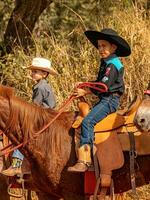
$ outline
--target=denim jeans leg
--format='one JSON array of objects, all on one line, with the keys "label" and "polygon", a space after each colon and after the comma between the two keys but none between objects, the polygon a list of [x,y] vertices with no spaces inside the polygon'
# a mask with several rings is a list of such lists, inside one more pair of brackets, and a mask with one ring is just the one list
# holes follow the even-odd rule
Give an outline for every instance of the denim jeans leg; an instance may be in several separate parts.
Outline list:
[{"label": "denim jeans leg", "polygon": [[116,111],[118,107],[119,103],[119,99],[118,97],[110,96],[108,97],[103,97],[92,109],[88,115],[84,118],[82,123],[81,126],[81,133],[80,146],[84,145],[85,144],[90,144],[92,146],[94,138],[94,126],[100,121],[105,118],[108,114]]},{"label": "denim jeans leg", "polygon": [[17,149],[16,151],[15,149],[12,155],[13,158],[19,158],[17,159],[23,160],[24,159],[24,155]]}]

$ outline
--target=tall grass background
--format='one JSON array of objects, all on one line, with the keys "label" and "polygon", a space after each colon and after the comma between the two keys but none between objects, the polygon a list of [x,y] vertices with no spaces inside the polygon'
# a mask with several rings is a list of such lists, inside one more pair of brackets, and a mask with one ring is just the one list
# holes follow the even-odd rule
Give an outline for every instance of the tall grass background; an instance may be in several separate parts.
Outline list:
[{"label": "tall grass background", "polygon": [[[142,96],[144,91],[147,87],[150,76],[150,20],[149,16],[144,9],[139,9],[135,6],[134,6],[119,10],[114,7],[111,7],[111,15],[106,15],[102,12],[98,14],[97,22],[92,22],[90,26],[82,17],[82,16],[70,9],[70,13],[75,17],[77,25],[71,30],[64,30],[59,32],[59,37],[55,34],[53,34],[53,30],[47,30],[46,24],[41,25],[39,20],[32,35],[35,47],[30,49],[28,54],[24,53],[23,49],[16,47],[13,53],[6,56],[0,59],[1,73],[0,81],[2,84],[6,84],[16,88],[16,91],[18,95],[24,98],[28,101],[31,101],[32,80],[30,78],[30,71],[26,69],[31,63],[32,59],[36,56],[41,56],[50,59],[52,63],[52,67],[58,71],[58,76],[49,76],[48,80],[52,86],[56,96],[57,102],[57,108],[59,108],[64,100],[70,95],[76,81],[90,81],[96,78],[99,67],[99,57],[97,51],[84,36],[84,31],[90,27],[94,30],[99,30],[103,28],[108,27],[115,29],[123,37],[129,42],[133,53],[128,57],[122,59],[125,69],[125,74],[124,78],[126,87],[125,94],[123,95],[121,108],[127,104],[137,95]],[[140,200],[145,199],[150,200],[150,185],[138,189],[139,198]],[[129,191],[124,197],[125,200],[135,199]],[[86,99],[93,104],[96,99],[90,96]],[[76,110],[76,102],[73,102],[69,109]],[[45,18],[44,14],[41,19]]]}]

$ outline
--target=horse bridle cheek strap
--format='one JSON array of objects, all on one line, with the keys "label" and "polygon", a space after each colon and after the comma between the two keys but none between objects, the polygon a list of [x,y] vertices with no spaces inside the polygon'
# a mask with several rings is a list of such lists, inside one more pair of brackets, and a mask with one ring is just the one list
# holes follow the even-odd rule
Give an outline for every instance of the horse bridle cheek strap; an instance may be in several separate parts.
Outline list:
[{"label": "horse bridle cheek strap", "polygon": [[131,185],[133,194],[137,196],[136,188],[135,175],[135,158],[137,157],[137,153],[135,147],[135,141],[134,132],[128,132],[130,144],[130,149],[129,153],[130,159],[130,171]]}]

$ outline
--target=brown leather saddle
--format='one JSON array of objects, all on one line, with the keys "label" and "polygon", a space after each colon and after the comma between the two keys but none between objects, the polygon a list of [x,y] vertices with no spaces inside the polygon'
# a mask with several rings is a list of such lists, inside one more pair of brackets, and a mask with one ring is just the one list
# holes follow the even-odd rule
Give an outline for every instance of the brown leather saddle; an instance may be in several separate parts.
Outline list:
[{"label": "brown leather saddle", "polygon": [[[146,155],[150,154],[150,136],[146,134],[140,132],[135,126],[133,122],[134,122],[134,117],[137,109],[141,101],[139,97],[137,97],[134,101],[129,107],[111,114],[95,125],[94,130],[95,135],[95,139],[94,143],[97,149],[96,152],[100,168],[100,172],[102,176],[103,174],[107,175],[111,176],[112,170],[118,169],[119,168],[123,166],[124,162],[124,158],[123,151],[130,151],[130,141],[128,133],[130,132],[134,133],[135,143],[135,148],[138,155]],[[88,104],[85,102],[80,102],[78,106],[79,108],[79,115],[74,123],[72,127],[75,128],[79,128],[81,123],[83,119],[88,113],[90,109],[89,108]],[[107,180],[103,182],[103,186],[108,186],[110,183],[110,178],[108,182]]]}]

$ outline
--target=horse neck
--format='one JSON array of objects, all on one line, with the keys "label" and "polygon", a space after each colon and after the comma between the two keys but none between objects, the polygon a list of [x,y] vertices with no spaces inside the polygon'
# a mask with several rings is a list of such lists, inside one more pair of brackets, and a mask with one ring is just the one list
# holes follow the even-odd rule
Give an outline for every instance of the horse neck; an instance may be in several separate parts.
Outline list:
[{"label": "horse neck", "polygon": [[[37,136],[36,140],[32,139],[34,133],[42,129],[44,125],[48,124],[49,121],[55,117],[57,113],[54,111],[40,108],[32,104],[25,102],[18,98],[14,97],[8,100],[0,97],[0,116],[1,118],[0,123],[6,123],[0,125],[5,131],[7,125],[7,130],[6,134],[12,142],[12,143],[16,145],[22,142],[26,143],[26,147],[22,149],[23,154],[31,161],[34,156],[34,163],[38,163],[42,167],[44,162],[51,169],[58,166],[54,166],[54,162],[57,165],[65,165],[69,158],[71,149],[71,144],[72,138],[69,133],[74,117],[74,113],[69,112],[65,112],[60,115],[50,126],[39,135]],[[53,162],[53,165],[49,164]]]},{"label": "horse neck", "polygon": [[[64,113],[62,113],[53,123],[40,134],[38,135],[37,136],[36,140],[31,143],[41,150],[45,151],[46,153],[47,149],[49,149],[48,151],[50,155],[55,154],[57,151],[57,154],[59,154],[64,146],[64,139],[65,140],[67,141],[70,140],[70,136],[69,131],[70,133],[72,123],[74,119],[74,113],[68,112]],[[49,115],[49,119],[48,116],[45,124],[46,124],[54,118],[56,114],[53,113]],[[65,144],[66,145],[68,145],[68,143]],[[42,146],[42,150],[41,148]]]},{"label": "horse neck", "polygon": [[[73,142],[73,129],[71,129],[72,119],[75,117],[72,114],[62,113],[62,115],[57,119],[41,134],[35,139],[37,140],[32,140],[28,143],[26,145],[23,152],[26,158],[30,161],[31,167],[32,168],[34,169],[36,176],[41,174],[40,173],[42,172],[41,177],[43,173],[43,170],[47,175],[48,179],[52,180],[57,182],[59,180],[61,172],[71,158],[72,152],[73,151],[71,147]],[[50,180],[45,180],[46,183]]]},{"label": "horse neck", "polygon": [[34,137],[34,133],[40,131],[38,130],[42,129],[45,123],[47,124],[49,114],[43,109],[33,104],[26,102],[23,100],[19,98],[11,98],[10,101],[10,110],[11,110],[9,119],[8,126],[9,131],[14,133],[17,138],[18,138],[20,142],[22,142],[26,143],[26,142]]}]

